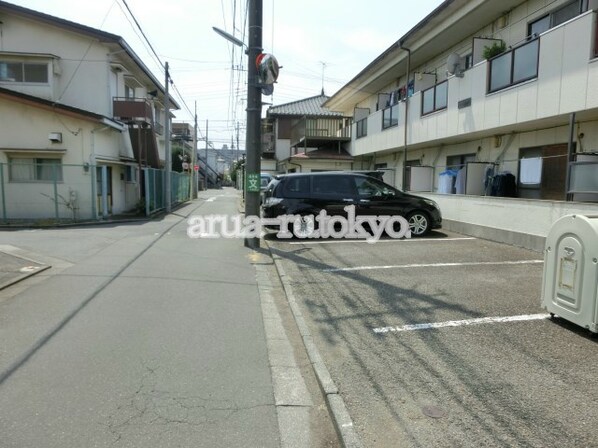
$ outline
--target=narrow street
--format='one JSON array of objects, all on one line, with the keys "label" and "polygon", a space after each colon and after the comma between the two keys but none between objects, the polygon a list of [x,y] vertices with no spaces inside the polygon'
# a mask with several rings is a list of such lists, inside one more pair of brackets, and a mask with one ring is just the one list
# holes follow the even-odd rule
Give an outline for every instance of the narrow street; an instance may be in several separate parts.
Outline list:
[{"label": "narrow street", "polygon": [[[41,230],[0,232],[0,244],[23,249],[52,268],[0,291],[0,444],[2,448],[45,447],[154,447],[229,446],[278,447],[287,435],[275,398],[256,277],[255,256],[237,239],[188,239],[186,218],[194,213],[210,214],[237,213],[239,193],[227,189],[209,193],[214,198],[206,202],[206,195],[160,220],[142,223]],[[327,434],[312,432],[313,440],[305,439],[302,446],[323,446],[335,438],[331,425]]]}]

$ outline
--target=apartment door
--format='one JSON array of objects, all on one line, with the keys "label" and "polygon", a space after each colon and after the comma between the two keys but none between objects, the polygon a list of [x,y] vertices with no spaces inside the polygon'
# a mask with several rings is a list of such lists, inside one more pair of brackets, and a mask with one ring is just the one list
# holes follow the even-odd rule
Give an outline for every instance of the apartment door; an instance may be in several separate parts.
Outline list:
[{"label": "apartment door", "polygon": [[[96,169],[96,180],[97,188],[96,186],[97,198],[97,210],[100,215],[108,215],[112,213],[112,167],[108,166],[98,166]],[[103,175],[103,169],[106,169],[106,176]],[[103,209],[105,205],[106,210]],[[104,200],[104,194],[106,195]]]}]

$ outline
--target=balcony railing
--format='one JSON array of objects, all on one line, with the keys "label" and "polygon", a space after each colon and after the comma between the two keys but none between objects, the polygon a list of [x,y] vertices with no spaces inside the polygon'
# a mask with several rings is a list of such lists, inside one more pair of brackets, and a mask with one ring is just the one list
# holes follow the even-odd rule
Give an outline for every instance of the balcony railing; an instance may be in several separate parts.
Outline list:
[{"label": "balcony railing", "polygon": [[424,115],[441,110],[446,109],[448,100],[448,82],[444,81],[422,92],[422,106],[421,115]]},{"label": "balcony railing", "polygon": [[501,54],[490,60],[488,93],[491,93],[531,79],[537,78],[538,74],[539,56],[539,39],[536,38],[518,47]]},{"label": "balcony railing", "polygon": [[399,108],[398,103],[384,109],[383,112],[383,117],[382,128],[385,129],[398,125],[398,112]]},{"label": "balcony railing", "polygon": [[114,118],[127,122],[130,121],[136,121],[150,124],[153,120],[152,107],[150,102],[144,98],[133,98],[115,97],[113,100],[113,112]]},{"label": "balcony railing", "polygon": [[291,144],[292,146],[309,139],[316,140],[349,140],[351,137],[351,130],[350,121],[347,117],[329,118],[312,118],[302,117],[291,129]]}]

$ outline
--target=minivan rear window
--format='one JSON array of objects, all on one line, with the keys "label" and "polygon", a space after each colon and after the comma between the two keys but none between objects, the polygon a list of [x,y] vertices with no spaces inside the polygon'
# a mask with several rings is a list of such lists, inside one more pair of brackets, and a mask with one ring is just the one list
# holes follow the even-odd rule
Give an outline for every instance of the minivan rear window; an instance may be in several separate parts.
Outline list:
[{"label": "minivan rear window", "polygon": [[294,198],[302,197],[304,198],[309,196],[310,184],[310,178],[306,176],[289,177],[284,184],[284,196],[287,197],[296,197]]}]

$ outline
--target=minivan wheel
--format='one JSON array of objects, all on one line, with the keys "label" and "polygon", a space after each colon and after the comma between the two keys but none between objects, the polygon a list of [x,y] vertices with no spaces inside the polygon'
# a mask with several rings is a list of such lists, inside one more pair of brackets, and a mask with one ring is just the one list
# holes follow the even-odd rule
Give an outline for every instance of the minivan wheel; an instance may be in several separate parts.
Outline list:
[{"label": "minivan wheel", "polygon": [[299,238],[307,238],[312,237],[317,229],[317,225],[315,221],[314,216],[310,215],[305,215],[307,216],[302,216],[295,220],[292,225],[292,231],[293,235]]},{"label": "minivan wheel", "polygon": [[429,232],[430,228],[430,221],[427,214],[423,212],[417,211],[409,214],[407,219],[412,236],[422,236]]}]

